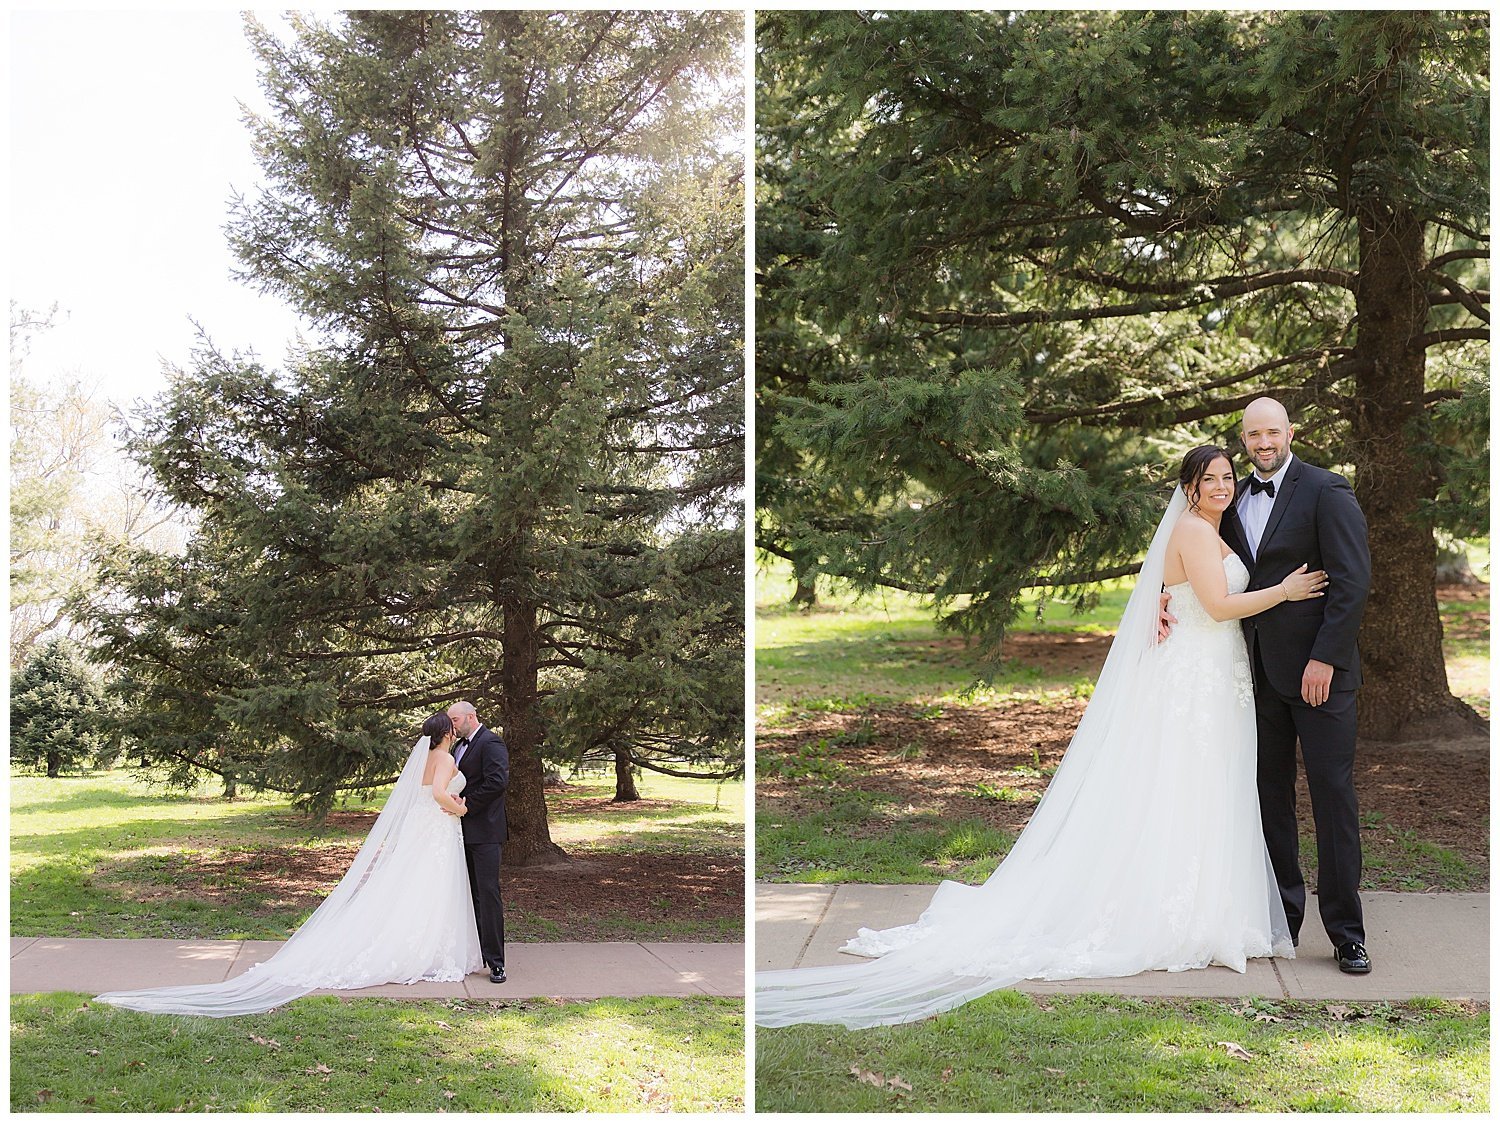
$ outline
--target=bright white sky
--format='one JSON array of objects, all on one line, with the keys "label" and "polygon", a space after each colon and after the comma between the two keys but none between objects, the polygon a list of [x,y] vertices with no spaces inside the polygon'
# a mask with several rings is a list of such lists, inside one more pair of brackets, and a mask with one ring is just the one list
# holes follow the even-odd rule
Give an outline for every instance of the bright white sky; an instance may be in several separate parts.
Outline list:
[{"label": "bright white sky", "polygon": [[[32,381],[77,375],[119,405],[164,390],[163,362],[188,365],[197,321],[221,350],[253,349],[272,365],[279,365],[298,322],[280,301],[230,277],[234,263],[223,234],[232,188],[250,195],[258,177],[239,103],[263,112],[256,68],[237,13],[228,10],[189,12],[13,12],[10,25],[9,297],[36,311],[59,304],[59,326],[35,338],[23,369]],[[269,13],[261,19],[274,29],[280,22]]]}]

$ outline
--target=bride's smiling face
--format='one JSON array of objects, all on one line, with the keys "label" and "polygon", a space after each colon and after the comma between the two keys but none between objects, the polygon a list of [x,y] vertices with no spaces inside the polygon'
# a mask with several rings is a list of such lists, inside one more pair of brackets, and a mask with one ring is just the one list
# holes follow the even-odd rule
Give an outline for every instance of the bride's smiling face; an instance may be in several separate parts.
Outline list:
[{"label": "bride's smiling face", "polygon": [[1202,475],[1196,481],[1190,498],[1196,508],[1205,514],[1223,515],[1235,498],[1235,478],[1233,468],[1226,457],[1217,457],[1205,467]]}]

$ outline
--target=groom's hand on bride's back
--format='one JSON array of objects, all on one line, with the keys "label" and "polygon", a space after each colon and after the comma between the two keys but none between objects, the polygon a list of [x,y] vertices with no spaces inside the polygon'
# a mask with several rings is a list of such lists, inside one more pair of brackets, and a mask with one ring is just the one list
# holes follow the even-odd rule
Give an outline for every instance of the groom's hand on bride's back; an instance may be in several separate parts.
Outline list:
[{"label": "groom's hand on bride's back", "polygon": [[1160,598],[1160,611],[1157,634],[1157,642],[1162,642],[1170,635],[1172,627],[1177,622],[1177,618],[1167,609],[1172,594],[1163,591]]}]

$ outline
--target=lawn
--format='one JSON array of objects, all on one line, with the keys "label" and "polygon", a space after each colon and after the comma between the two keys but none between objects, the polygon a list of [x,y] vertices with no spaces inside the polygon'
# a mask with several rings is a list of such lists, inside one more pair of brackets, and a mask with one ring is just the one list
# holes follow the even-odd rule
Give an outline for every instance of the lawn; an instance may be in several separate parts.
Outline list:
[{"label": "lawn", "polygon": [[[349,864],[381,801],[336,812],[318,832],[283,799],[263,796],[222,799],[217,784],[183,795],[148,786],[123,771],[56,778],[14,775],[11,792],[11,933],[57,937],[284,938],[310,914]],[[594,774],[549,794],[553,838],[578,859],[572,868],[548,873],[506,870],[507,933],[517,940],[742,940],[745,785],[649,776],[641,780],[641,804],[611,805],[612,781]]]},{"label": "lawn", "polygon": [[142,1112],[194,1111],[501,1112],[736,1112],[744,1109],[744,1002],[710,998],[608,999],[588,1002],[408,1001],[314,997],[263,1015],[222,1019],[153,1016],[90,1003],[84,994],[56,993],[12,997],[11,1111]]},{"label": "lawn", "polygon": [[[1063,754],[1085,707],[1130,586],[1123,580],[1105,589],[1099,605],[1080,615],[1067,604],[1035,599],[1006,637],[999,667],[987,664],[976,647],[941,631],[917,598],[889,591],[858,599],[836,585],[820,587],[820,605],[809,613],[785,607],[792,586],[784,564],[758,573],[756,641],[757,689],[757,877],[763,881],[933,883],[948,877],[976,883],[993,871],[1025,824]],[[1488,758],[1483,737],[1469,743],[1361,744],[1356,761],[1367,889],[1471,891],[1488,888]],[[1484,714],[1489,713],[1488,588],[1446,590],[1440,605],[1452,688]],[[1304,785],[1298,793],[1304,821],[1304,866],[1314,876],[1313,828]]]},{"label": "lawn", "polygon": [[1398,1003],[1316,1003],[1124,998],[1110,995],[1044,996],[1001,990],[964,1006],[962,1010],[910,1025],[851,1031],[821,1025],[756,1030],[756,1101],[758,1111],[883,1112],[1348,1112],[1487,1112],[1489,1108],[1488,1011],[1472,1005],[1426,1000]]}]

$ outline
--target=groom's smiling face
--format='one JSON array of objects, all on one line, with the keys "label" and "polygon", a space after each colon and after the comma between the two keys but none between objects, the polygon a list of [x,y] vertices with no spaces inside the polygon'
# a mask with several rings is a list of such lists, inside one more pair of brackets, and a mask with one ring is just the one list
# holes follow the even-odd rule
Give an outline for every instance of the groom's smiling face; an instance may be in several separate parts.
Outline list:
[{"label": "groom's smiling face", "polygon": [[1284,410],[1274,401],[1263,399],[1254,402],[1246,409],[1242,423],[1242,441],[1253,466],[1262,478],[1273,476],[1287,461],[1290,451],[1290,441],[1294,431]]}]

